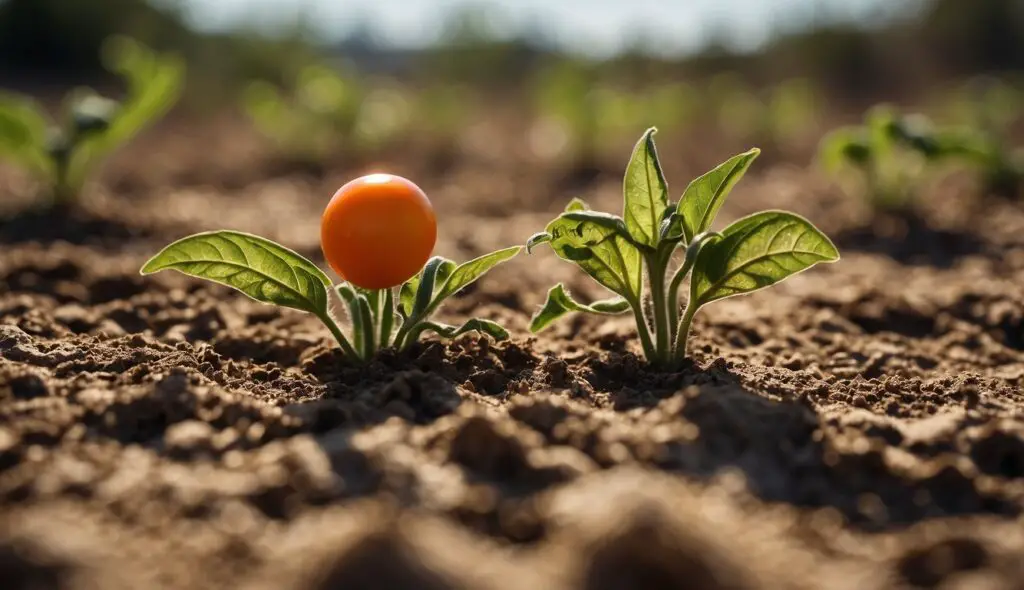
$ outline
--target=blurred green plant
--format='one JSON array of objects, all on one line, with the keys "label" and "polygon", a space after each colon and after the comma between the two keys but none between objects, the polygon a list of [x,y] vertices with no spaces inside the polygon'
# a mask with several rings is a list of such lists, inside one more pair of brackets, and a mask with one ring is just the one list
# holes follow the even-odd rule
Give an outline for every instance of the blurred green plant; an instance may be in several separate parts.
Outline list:
[{"label": "blurred green plant", "polygon": [[333,153],[340,151],[359,152],[378,147],[407,127],[412,114],[406,91],[397,85],[386,83],[372,83],[362,78],[349,68],[315,64],[301,68],[291,88],[285,90],[266,81],[254,81],[246,87],[242,96],[243,107],[256,127],[287,153],[309,161],[321,161]]},{"label": "blurred green plant", "polygon": [[463,131],[468,127],[478,106],[479,94],[470,87],[452,84],[433,84],[418,89],[413,93],[410,126],[416,133],[418,137],[426,138],[442,149],[454,149]]},{"label": "blurred green plant", "polygon": [[1008,148],[1001,133],[968,127],[938,127],[921,114],[904,115],[885,105],[870,110],[863,126],[839,128],[825,137],[819,151],[819,158],[826,169],[839,176],[842,182],[850,183],[854,180],[846,172],[855,171],[861,185],[858,189],[864,191],[875,209],[894,211],[906,211],[913,208],[921,183],[929,172],[937,172],[942,164],[964,165],[978,172],[982,177],[986,190],[1009,196],[1017,194],[1024,179],[1024,150]]},{"label": "blurred green plant", "polygon": [[1024,150],[1011,147],[1010,131],[1024,114],[1024,92],[1017,86],[999,78],[984,76],[969,80],[955,96],[950,107],[951,114],[962,127],[940,130],[936,139],[947,154],[976,169],[981,175],[985,190],[1005,196],[1019,196],[1024,176]]},{"label": "blurred green plant", "polygon": [[821,142],[818,154],[819,163],[840,181],[848,191],[865,194],[874,210],[905,211],[913,206],[917,191],[927,166],[939,155],[932,144],[932,123],[921,115],[904,115],[887,105],[878,105],[867,112],[863,125],[843,127],[828,133]]},{"label": "blurred green plant", "polygon": [[136,136],[142,129],[167,113],[181,96],[185,70],[184,62],[175,54],[159,54],[128,37],[112,37],[104,44],[101,54],[104,65],[123,79],[126,85],[126,93],[122,101],[106,98],[87,88],[76,88],[65,97],[60,124],[52,124],[45,111],[30,98],[11,93],[0,93],[0,156],[12,160],[47,182],[51,206],[68,206],[78,199],[89,176],[107,156]]},{"label": "blurred green plant", "polygon": [[716,76],[710,83],[707,99],[711,110],[715,112],[719,127],[735,139],[747,142],[753,141],[778,145],[787,145],[812,136],[820,122],[820,114],[823,108],[821,93],[811,81],[799,78],[789,79],[759,92],[755,90],[735,74],[727,73]]},{"label": "blurred green plant", "polygon": [[691,85],[681,82],[651,84],[639,89],[623,87],[603,79],[600,67],[582,61],[565,59],[538,71],[531,88],[537,124],[542,140],[537,142],[556,154],[565,153],[581,162],[595,162],[606,149],[619,145],[624,138],[633,136],[651,122],[671,131],[681,131],[694,121],[698,113],[698,96]]}]

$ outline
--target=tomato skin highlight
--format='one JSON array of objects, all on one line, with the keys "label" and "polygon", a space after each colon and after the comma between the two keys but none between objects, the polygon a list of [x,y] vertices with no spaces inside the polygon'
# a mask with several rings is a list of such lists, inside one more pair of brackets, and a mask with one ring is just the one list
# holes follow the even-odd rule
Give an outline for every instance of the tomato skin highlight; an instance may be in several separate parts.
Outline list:
[{"label": "tomato skin highlight", "polygon": [[321,224],[321,246],[327,262],[342,279],[364,289],[383,289],[398,286],[419,272],[431,256],[437,236],[436,219],[432,206],[425,193],[416,185],[403,177],[387,174],[372,174],[350,181],[338,190],[326,207]]}]

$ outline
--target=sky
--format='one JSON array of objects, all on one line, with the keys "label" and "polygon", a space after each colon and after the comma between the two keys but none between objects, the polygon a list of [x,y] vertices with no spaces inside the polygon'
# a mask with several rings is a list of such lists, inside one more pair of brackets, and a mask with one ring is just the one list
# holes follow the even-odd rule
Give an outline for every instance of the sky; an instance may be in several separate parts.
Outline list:
[{"label": "sky", "polygon": [[[717,34],[738,49],[755,49],[775,31],[796,27],[815,18],[868,21],[910,11],[918,0],[485,0],[473,4],[491,7],[491,14],[501,15],[501,29],[513,32],[526,23],[540,28],[569,50],[607,56],[641,36],[649,48],[667,54],[677,54],[698,49]],[[276,24],[292,21],[303,11],[323,37],[330,39],[340,38],[357,25],[369,25],[385,44],[403,47],[416,47],[428,44],[436,38],[445,18],[453,9],[467,4],[467,0],[164,0],[184,5],[191,22],[200,29],[219,30],[243,23],[271,29]]]}]

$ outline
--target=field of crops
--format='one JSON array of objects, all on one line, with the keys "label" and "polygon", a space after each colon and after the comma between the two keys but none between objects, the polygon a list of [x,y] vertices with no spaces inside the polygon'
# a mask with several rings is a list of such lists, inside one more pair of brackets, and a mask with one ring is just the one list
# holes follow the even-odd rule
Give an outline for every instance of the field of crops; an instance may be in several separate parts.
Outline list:
[{"label": "field of crops", "polygon": [[[7,588],[118,588],[729,589],[1021,588],[1024,575],[1024,203],[1019,187],[1024,165],[1007,147],[1020,135],[1020,112],[986,103],[983,112],[1007,114],[994,125],[953,126],[875,108],[862,126],[826,132],[858,117],[815,106],[813,89],[799,84],[756,98],[722,79],[724,113],[750,115],[733,129],[717,117],[652,107],[659,92],[613,93],[583,109],[570,84],[544,83],[555,99],[532,111],[477,104],[464,121],[419,90],[378,88],[357,103],[379,107],[375,114],[284,110],[269,86],[250,87],[241,110],[214,117],[159,116],[149,103],[150,127],[126,148],[112,150],[134,133],[117,105],[80,101],[62,152],[45,142],[24,102],[0,104],[0,155],[13,155],[0,173],[0,586]],[[609,240],[633,244],[636,179],[622,182],[635,140],[654,123],[669,203],[679,202],[691,180],[753,146],[762,147],[710,226],[729,238],[728,224],[762,210],[791,210],[822,233],[811,268],[766,289],[716,302],[695,315],[686,352],[655,359],[657,303],[642,296],[638,315],[570,313],[534,334],[530,322],[558,282],[580,303],[607,299],[609,291],[564,259],[557,232],[450,295],[435,320],[454,327],[476,317],[484,328],[450,338],[415,331],[402,348],[356,343],[348,355],[316,314],[265,304],[223,285],[173,272],[142,275],[139,269],[165,246],[190,234],[226,229],[264,236],[329,271],[321,246],[321,216],[338,187],[363,174],[388,172],[412,179],[428,195],[437,219],[436,253],[460,262],[530,241],[577,196],[597,210],[625,217],[625,230],[584,247],[589,256]],[[175,73],[139,47],[144,64],[120,62],[142,86],[166,83],[155,104],[169,107]],[[343,79],[322,71],[309,73],[330,99]],[[354,318],[332,293],[332,312],[349,335]],[[659,89],[675,107],[688,90],[677,85]],[[715,274],[699,251],[695,272]],[[766,269],[752,280],[785,278]],[[88,159],[113,154],[102,169]]]}]

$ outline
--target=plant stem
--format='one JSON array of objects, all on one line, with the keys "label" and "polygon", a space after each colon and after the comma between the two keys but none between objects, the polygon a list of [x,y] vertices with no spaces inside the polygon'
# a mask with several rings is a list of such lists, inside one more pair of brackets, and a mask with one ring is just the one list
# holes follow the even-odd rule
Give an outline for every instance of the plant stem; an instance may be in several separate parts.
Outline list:
[{"label": "plant stem", "polygon": [[70,154],[62,154],[55,155],[53,160],[55,168],[54,173],[54,181],[52,196],[54,206],[61,207],[68,205],[74,200],[74,193],[68,183],[68,176],[70,164]]},{"label": "plant stem", "polygon": [[652,302],[656,340],[654,361],[659,364],[666,362],[671,354],[671,343],[669,339],[669,327],[668,322],[669,312],[666,300],[666,288],[665,283],[666,265],[662,261],[662,256],[656,253],[647,256],[647,262],[650,285],[652,296]]},{"label": "plant stem", "polygon": [[674,347],[678,334],[680,305],[679,304],[679,290],[683,281],[692,268],[695,261],[696,256],[687,256],[683,263],[673,276],[669,286],[668,293],[669,323],[670,329],[670,339]]},{"label": "plant stem", "polygon": [[631,299],[629,302],[634,313],[637,329],[643,348],[645,356],[648,360],[657,360],[657,355],[656,350],[653,342],[645,316],[644,316],[640,302]]},{"label": "plant stem", "polygon": [[376,326],[373,320],[373,316],[368,299],[364,296],[360,296],[357,300],[358,313],[361,315],[362,337],[362,347],[364,359],[368,360],[374,356],[376,352]]},{"label": "plant stem", "polygon": [[679,324],[676,338],[673,349],[675,358],[680,361],[686,358],[688,340],[691,324],[698,307],[691,300],[688,304],[682,319]]},{"label": "plant stem", "polygon": [[344,354],[353,358],[360,358],[358,354],[346,337],[335,319],[334,319],[328,311],[326,314],[318,317],[329,329],[341,348]]},{"label": "plant stem", "polygon": [[381,309],[378,317],[380,325],[379,348],[387,348],[391,343],[391,338],[393,329],[394,311],[394,305],[393,290],[389,288],[385,290]]}]

